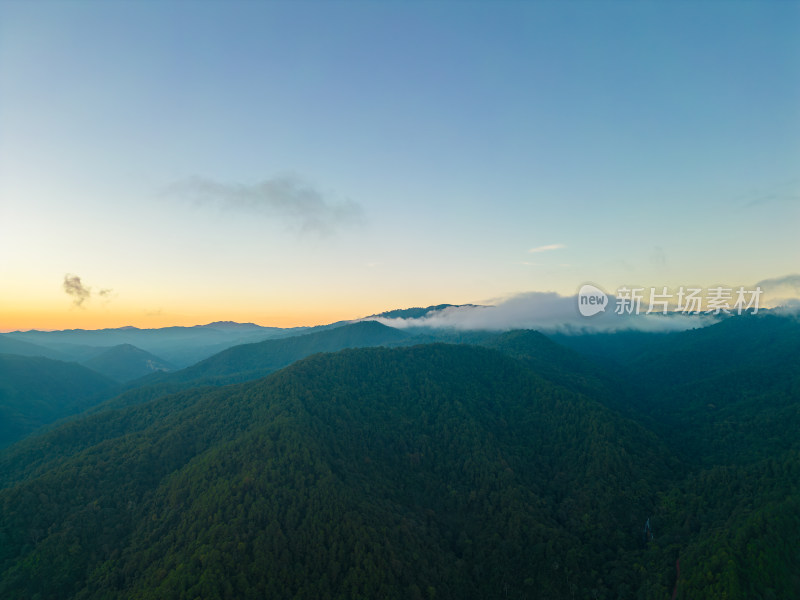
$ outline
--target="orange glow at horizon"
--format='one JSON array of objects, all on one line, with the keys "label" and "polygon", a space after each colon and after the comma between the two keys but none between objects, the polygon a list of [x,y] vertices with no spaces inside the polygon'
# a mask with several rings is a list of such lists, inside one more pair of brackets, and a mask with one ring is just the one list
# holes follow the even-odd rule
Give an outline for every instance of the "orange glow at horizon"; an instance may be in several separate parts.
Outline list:
[{"label": "orange glow at horizon", "polygon": [[385,310],[383,308],[371,311],[344,307],[333,307],[323,310],[302,307],[298,310],[278,309],[246,311],[239,308],[228,311],[219,309],[195,310],[190,313],[180,313],[169,311],[129,311],[101,312],[77,308],[65,310],[43,310],[39,308],[17,308],[10,310],[4,306],[0,311],[0,333],[34,330],[50,331],[76,329],[85,329],[89,330],[118,328],[129,326],[145,329],[153,329],[174,326],[190,327],[219,321],[248,322],[263,326],[285,328],[321,325],[343,320],[356,319]]},{"label": "orange glow at horizon", "polygon": [[360,318],[394,309],[470,300],[450,296],[442,301],[436,290],[407,288],[389,290],[379,287],[356,291],[348,287],[307,288],[240,292],[236,294],[186,287],[180,290],[165,288],[159,293],[140,293],[128,291],[135,286],[112,285],[115,291],[111,299],[105,300],[94,294],[78,305],[55,286],[34,285],[27,281],[13,281],[6,291],[6,297],[14,299],[0,304],[0,333],[15,331],[84,329],[89,330],[118,328],[130,326],[146,330],[174,326],[190,327],[220,321],[257,324],[261,326],[285,328],[322,325]]}]

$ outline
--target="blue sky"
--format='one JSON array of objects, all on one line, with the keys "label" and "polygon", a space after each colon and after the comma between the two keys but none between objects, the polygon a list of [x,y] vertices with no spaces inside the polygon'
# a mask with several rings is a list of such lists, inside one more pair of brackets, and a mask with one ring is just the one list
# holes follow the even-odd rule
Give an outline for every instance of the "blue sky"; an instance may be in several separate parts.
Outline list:
[{"label": "blue sky", "polygon": [[[4,297],[0,329],[185,325],[225,319],[280,325],[315,324],[406,306],[492,301],[534,291],[572,295],[587,281],[611,291],[622,285],[751,285],[800,273],[800,3],[490,2],[68,2],[0,2],[0,288]],[[65,275],[77,275],[91,294],[79,305],[63,289]]]}]

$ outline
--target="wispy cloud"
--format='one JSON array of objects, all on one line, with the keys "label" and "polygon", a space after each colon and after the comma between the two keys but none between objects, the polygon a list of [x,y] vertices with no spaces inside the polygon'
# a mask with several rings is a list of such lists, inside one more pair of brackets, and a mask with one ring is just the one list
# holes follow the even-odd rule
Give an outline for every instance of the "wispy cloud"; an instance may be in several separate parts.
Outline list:
[{"label": "wispy cloud", "polygon": [[767,188],[751,191],[741,195],[735,199],[736,203],[741,207],[745,209],[756,208],[761,208],[766,205],[780,203],[795,203],[800,201],[800,179],[795,178],[775,184]]},{"label": "wispy cloud", "polygon": [[527,252],[531,253],[537,253],[551,251],[565,248],[566,246],[563,244],[548,244],[550,245],[545,245],[532,248]]},{"label": "wispy cloud", "polygon": [[706,315],[615,314],[613,307],[615,299],[609,298],[609,309],[588,319],[579,313],[577,296],[562,296],[554,292],[530,292],[512,296],[499,301],[490,306],[469,306],[451,307],[431,313],[420,319],[373,319],[395,328],[426,327],[465,330],[481,330],[500,331],[516,329],[533,329],[549,332],[557,331],[575,333],[626,330],[657,331],[676,331],[706,326],[715,322],[716,318]]},{"label": "wispy cloud", "polygon": [[62,286],[65,293],[72,297],[73,304],[78,307],[83,307],[83,303],[91,297],[91,288],[83,284],[79,276],[70,274],[65,274]]},{"label": "wispy cloud", "polygon": [[335,202],[302,178],[294,175],[282,175],[254,184],[224,183],[201,177],[194,177],[174,182],[164,189],[164,195],[186,199],[200,206],[216,206],[220,208],[248,211],[283,222],[289,229],[320,234],[329,234],[344,226],[360,222],[363,217],[362,206],[350,200]]},{"label": "wispy cloud", "polygon": [[98,296],[103,300],[103,304],[107,305],[111,302],[119,295],[115,293],[113,289],[107,288],[98,290]]},{"label": "wispy cloud", "polygon": [[764,292],[760,302],[762,306],[772,307],[787,306],[793,306],[795,311],[800,297],[800,274],[792,274],[784,276],[766,279],[760,281],[754,284]]},{"label": "wispy cloud", "polygon": [[[85,308],[84,303],[92,297],[92,288],[84,284],[78,275],[70,274],[65,274],[62,286],[65,293],[72,297],[72,301],[74,305],[81,308]],[[101,297],[106,303],[110,302],[115,296],[112,289],[108,288],[98,290],[97,295]]]},{"label": "wispy cloud", "polygon": [[764,289],[773,290],[779,288],[786,288],[791,289],[797,292],[800,292],[800,274],[791,274],[785,276],[761,280],[756,285]]}]

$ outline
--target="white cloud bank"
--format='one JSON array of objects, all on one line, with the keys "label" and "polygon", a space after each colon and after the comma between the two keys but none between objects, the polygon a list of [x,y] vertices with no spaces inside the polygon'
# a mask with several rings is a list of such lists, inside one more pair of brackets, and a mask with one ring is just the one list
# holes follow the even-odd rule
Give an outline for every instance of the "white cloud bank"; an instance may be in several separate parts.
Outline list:
[{"label": "white cloud bank", "polygon": [[774,307],[784,312],[797,312],[800,305],[800,274],[785,275],[787,276],[766,279],[759,282],[755,285],[763,290],[762,301],[762,306],[767,306]]},{"label": "white cloud bank", "polygon": [[608,307],[605,311],[591,317],[584,317],[579,313],[577,296],[562,296],[553,292],[530,292],[513,296],[489,306],[470,306],[452,307],[430,313],[424,317],[415,319],[369,318],[395,328],[426,327],[465,330],[485,330],[500,331],[516,329],[532,329],[553,332],[575,333],[632,330],[659,332],[664,331],[677,331],[702,327],[715,323],[718,319],[709,315],[616,314],[614,310],[615,302],[613,297],[609,297]]}]

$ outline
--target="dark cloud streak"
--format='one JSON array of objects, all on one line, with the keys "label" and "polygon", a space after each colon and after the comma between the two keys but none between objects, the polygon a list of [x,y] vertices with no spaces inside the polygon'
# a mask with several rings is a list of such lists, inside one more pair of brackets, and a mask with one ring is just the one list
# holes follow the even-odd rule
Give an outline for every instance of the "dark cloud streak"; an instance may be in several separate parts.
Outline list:
[{"label": "dark cloud streak", "polygon": [[361,206],[353,201],[333,202],[312,185],[297,176],[286,175],[272,178],[253,185],[223,183],[201,177],[194,177],[171,183],[164,191],[165,195],[186,199],[199,206],[215,205],[220,208],[247,211],[282,220],[289,228],[303,233],[310,232],[322,235],[330,234],[341,227],[361,221],[363,214]]},{"label": "dark cloud streak", "polygon": [[[84,303],[92,297],[92,288],[84,284],[78,275],[70,274],[65,274],[62,286],[65,293],[72,297],[73,304],[78,307],[85,308]],[[105,304],[109,303],[115,296],[112,288],[104,288],[97,291],[97,295],[103,299]]]}]

